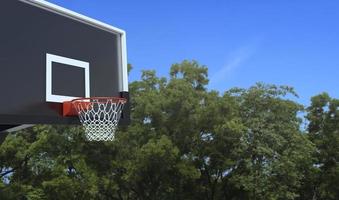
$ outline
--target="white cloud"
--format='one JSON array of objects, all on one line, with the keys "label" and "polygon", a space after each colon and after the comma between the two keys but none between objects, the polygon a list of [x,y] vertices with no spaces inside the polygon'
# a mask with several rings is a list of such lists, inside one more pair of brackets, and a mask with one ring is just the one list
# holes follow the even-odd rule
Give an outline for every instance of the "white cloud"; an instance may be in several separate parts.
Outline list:
[{"label": "white cloud", "polygon": [[252,46],[244,46],[237,49],[228,55],[227,55],[226,59],[225,64],[210,76],[210,86],[214,87],[218,85],[220,82],[224,81],[236,72],[236,70],[242,66],[254,53],[255,48],[252,44]]}]

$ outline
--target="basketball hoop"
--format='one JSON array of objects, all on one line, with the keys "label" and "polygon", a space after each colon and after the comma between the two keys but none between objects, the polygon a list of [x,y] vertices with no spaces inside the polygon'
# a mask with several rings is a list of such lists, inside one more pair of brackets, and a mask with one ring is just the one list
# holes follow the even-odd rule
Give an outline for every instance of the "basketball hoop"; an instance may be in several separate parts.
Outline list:
[{"label": "basketball hoop", "polygon": [[85,132],[86,139],[90,141],[110,141],[114,140],[115,133],[121,116],[122,111],[124,106],[127,101],[125,98],[113,97],[93,97],[91,98],[79,98],[68,102],[64,102],[63,108],[64,116],[78,115],[80,121],[84,128]]}]

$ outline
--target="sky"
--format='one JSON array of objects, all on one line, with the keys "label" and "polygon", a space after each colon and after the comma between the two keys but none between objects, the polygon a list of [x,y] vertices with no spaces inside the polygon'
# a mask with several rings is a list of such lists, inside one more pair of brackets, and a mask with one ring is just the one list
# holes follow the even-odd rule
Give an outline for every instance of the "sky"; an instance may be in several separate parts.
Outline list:
[{"label": "sky", "polygon": [[127,32],[128,62],[133,65],[133,69],[128,80],[132,81],[140,79],[141,70],[156,70],[159,76],[168,76],[170,66],[185,59],[196,60],[201,64],[208,66],[210,82],[208,88],[222,92],[233,87],[239,87],[248,88],[257,82],[293,86],[300,97],[296,100],[301,104],[309,105],[311,96],[327,91],[333,98],[339,98],[339,1],[331,0],[322,1],[316,0],[255,0],[161,0],[125,0],[121,1],[113,0],[48,0],[50,2],[122,29]]}]

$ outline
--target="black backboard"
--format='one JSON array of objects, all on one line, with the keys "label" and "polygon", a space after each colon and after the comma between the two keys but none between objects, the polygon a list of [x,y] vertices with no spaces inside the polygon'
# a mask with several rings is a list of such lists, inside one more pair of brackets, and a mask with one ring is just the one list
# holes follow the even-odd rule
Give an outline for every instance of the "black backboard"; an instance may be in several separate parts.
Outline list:
[{"label": "black backboard", "polygon": [[[81,15],[42,0],[1,0],[0,5],[0,95],[0,125],[39,124],[74,124],[79,123],[77,117],[62,117],[61,112],[62,102],[77,97],[123,96],[128,98],[128,89],[125,32],[119,29]],[[124,110],[121,123],[129,123],[129,106],[127,105]]]}]

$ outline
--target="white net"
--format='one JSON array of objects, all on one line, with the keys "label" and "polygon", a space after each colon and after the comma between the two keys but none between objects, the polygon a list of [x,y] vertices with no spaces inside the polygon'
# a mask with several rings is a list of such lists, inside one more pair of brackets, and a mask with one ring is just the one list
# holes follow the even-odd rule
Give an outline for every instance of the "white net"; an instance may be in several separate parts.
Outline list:
[{"label": "white net", "polygon": [[114,140],[115,134],[118,124],[126,99],[113,97],[108,98],[91,98],[77,99],[72,101],[72,103],[78,113],[80,121],[85,129],[85,135],[87,140],[92,141],[110,141]]}]

